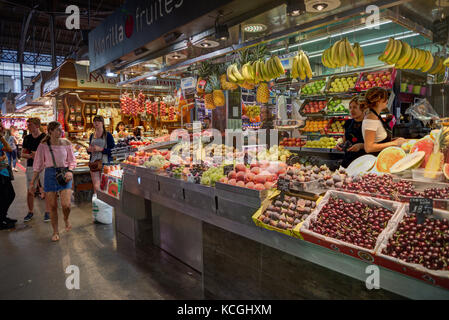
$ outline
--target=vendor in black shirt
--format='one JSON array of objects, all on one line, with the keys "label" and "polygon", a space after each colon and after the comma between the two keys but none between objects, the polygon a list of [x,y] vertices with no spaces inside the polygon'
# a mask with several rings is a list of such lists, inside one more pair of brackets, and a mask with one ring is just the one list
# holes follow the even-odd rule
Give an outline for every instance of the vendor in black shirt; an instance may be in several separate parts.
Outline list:
[{"label": "vendor in black shirt", "polygon": [[[23,144],[22,158],[27,159],[26,175],[27,183],[28,188],[33,176],[33,169],[34,157],[37,149],[42,139],[47,135],[41,131],[41,123],[39,118],[31,118],[27,120],[27,124],[30,134],[24,137]],[[24,222],[30,221],[33,217],[34,213],[34,195],[29,188],[27,197],[28,213],[24,219]],[[44,217],[44,221],[49,222],[50,220],[48,203],[46,201],[46,211]],[[43,171],[40,176],[40,182],[43,187]]]},{"label": "vendor in black shirt", "polygon": [[349,110],[352,119],[346,121],[344,126],[345,132],[343,139],[343,143],[341,145],[337,145],[337,149],[345,152],[345,156],[342,165],[345,168],[349,166],[349,164],[357,158],[365,154],[364,145],[364,141],[362,133],[362,124],[365,114],[362,110],[361,103],[356,95],[350,102],[349,106]]}]

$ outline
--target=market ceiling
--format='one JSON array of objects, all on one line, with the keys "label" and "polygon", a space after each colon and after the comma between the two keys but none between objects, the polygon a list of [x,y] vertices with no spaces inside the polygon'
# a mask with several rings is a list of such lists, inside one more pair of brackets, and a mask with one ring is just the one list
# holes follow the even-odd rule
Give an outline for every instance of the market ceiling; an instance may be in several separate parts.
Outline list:
[{"label": "market ceiling", "polygon": [[[162,38],[152,41],[145,46],[149,51],[138,56],[135,51],[123,56],[119,64],[108,64],[112,71],[119,71],[126,74],[127,79],[138,79],[152,72],[146,68],[149,64],[156,65],[158,69],[178,65],[179,60],[170,59],[169,53],[178,52],[189,61],[194,61],[196,57],[207,57],[209,53],[240,47],[252,41],[256,42],[275,38],[280,35],[285,31],[296,33],[314,29],[318,29],[350,16],[360,16],[361,11],[353,11],[359,7],[363,12],[368,5],[377,4],[382,8],[388,8],[392,14],[398,17],[406,17],[409,21],[407,27],[418,32],[421,27],[431,31],[434,22],[449,14],[449,7],[443,3],[436,4],[439,0],[341,0],[341,5],[336,9],[328,12],[318,13],[308,13],[295,17],[286,16],[286,1],[254,1],[248,0],[244,1],[233,1],[229,4],[190,24],[177,29],[183,36],[173,43],[168,43]],[[224,12],[224,17],[221,22],[228,24],[230,36],[226,41],[219,41],[218,47],[202,48],[191,41],[198,35],[206,34],[205,39],[215,40],[213,31],[207,36],[207,31],[213,30],[214,17],[219,11]],[[263,24],[267,28],[261,32],[251,34],[244,31],[246,25]],[[188,43],[186,48],[180,50],[177,44]],[[186,62],[185,67],[181,67],[177,72],[181,73],[189,66]],[[239,31],[242,26],[243,32]],[[320,36],[318,31],[316,36]]]},{"label": "market ceiling", "polygon": [[[82,31],[88,31],[96,27],[108,16],[121,6],[124,0],[102,0],[98,1],[86,0],[72,0],[68,1],[44,0],[0,0],[0,49],[5,50],[11,50],[35,53],[42,54],[51,54],[50,16],[54,15],[54,22],[55,52],[57,56],[67,57],[77,49],[82,42]],[[80,30],[68,30],[64,24],[68,15],[65,13],[67,5],[77,5],[80,10]]]}]

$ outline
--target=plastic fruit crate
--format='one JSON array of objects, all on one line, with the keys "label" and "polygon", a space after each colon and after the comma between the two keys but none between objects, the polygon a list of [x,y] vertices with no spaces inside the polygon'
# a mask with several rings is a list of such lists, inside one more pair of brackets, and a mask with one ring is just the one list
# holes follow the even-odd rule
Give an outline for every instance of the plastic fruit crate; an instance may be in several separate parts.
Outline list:
[{"label": "plastic fruit crate", "polygon": [[[389,228],[389,224],[393,221],[404,205],[400,203],[381,199],[377,199],[369,197],[348,193],[333,190],[329,190],[312,214],[304,222],[300,230],[300,234],[305,240],[341,253],[346,254],[373,264],[376,250],[380,245],[381,241]],[[375,247],[373,249],[369,249],[341,240],[323,235],[310,230],[310,226],[312,222],[316,221],[322,209],[328,202],[331,197],[335,197],[347,201],[354,202],[358,201],[368,205],[372,205],[385,207],[394,212],[387,225],[378,236]]]},{"label": "plastic fruit crate", "polygon": [[[404,274],[426,282],[430,284],[442,287],[449,289],[449,270],[431,270],[420,264],[412,263],[393,257],[382,252],[387,246],[390,238],[394,235],[398,228],[399,224],[404,218],[404,217],[409,215],[409,206],[406,204],[395,218],[393,223],[390,224],[387,231],[384,235],[384,237],[376,251],[375,259],[374,263],[384,267]],[[433,214],[428,218],[439,219],[449,219],[449,213],[441,210],[434,210]]]},{"label": "plastic fruit crate", "polygon": [[[364,91],[369,89],[372,87],[382,87],[388,89],[392,89],[396,78],[397,72],[398,71],[394,68],[383,69],[383,70],[367,72],[362,72],[358,81],[357,80],[356,89],[358,91]],[[369,86],[365,86],[367,81],[370,83]],[[381,83],[377,81],[377,80],[383,81]],[[391,78],[388,80],[388,76]],[[387,78],[382,78],[385,76]]]}]

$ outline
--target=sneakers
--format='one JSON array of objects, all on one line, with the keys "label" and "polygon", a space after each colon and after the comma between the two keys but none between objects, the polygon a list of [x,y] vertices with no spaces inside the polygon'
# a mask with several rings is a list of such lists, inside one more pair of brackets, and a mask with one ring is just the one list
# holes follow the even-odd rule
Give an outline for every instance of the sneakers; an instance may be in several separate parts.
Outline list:
[{"label": "sneakers", "polygon": [[5,220],[0,222],[0,230],[4,230],[11,229],[15,228],[15,223],[9,222]]},{"label": "sneakers", "polygon": [[33,217],[33,213],[29,212],[25,218],[24,217],[24,222],[26,222],[30,221]]},{"label": "sneakers", "polygon": [[50,214],[47,212],[45,212],[44,217],[44,222],[48,222],[52,219],[50,219]]}]

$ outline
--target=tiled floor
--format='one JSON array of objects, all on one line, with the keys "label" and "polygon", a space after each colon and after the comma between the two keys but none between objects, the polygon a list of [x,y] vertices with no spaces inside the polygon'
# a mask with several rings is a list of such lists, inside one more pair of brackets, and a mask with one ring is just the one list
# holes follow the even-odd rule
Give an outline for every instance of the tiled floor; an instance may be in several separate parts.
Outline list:
[{"label": "tiled floor", "polygon": [[[57,243],[51,243],[51,224],[43,222],[44,201],[36,200],[35,218],[24,225],[23,218],[27,214],[25,191],[25,176],[23,172],[18,172],[14,183],[16,198],[10,210],[9,216],[19,220],[14,231],[0,231],[0,299],[202,299],[201,275],[156,247],[152,247],[145,251],[123,252],[117,249],[114,225],[100,225],[92,223],[90,203],[73,207],[71,217],[73,228],[69,233],[61,233],[61,240]],[[67,290],[66,280],[69,275],[64,272],[69,265],[76,265],[80,271],[80,290]],[[62,213],[60,211],[60,230],[63,229]]]}]

